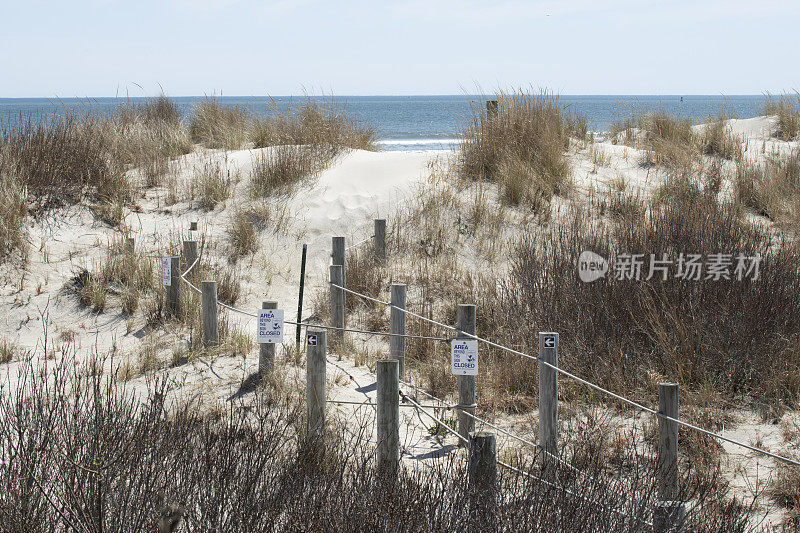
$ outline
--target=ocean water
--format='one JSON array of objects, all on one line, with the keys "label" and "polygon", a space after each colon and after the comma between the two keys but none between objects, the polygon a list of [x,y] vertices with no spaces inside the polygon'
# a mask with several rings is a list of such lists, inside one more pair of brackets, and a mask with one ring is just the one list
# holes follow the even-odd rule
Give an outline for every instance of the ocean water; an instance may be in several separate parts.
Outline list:
[{"label": "ocean water", "polygon": [[[460,129],[464,126],[473,106],[483,106],[487,97],[477,95],[423,96],[340,96],[332,98],[337,105],[343,108],[358,120],[370,125],[377,132],[380,149],[405,151],[439,149],[448,149],[457,141]],[[590,131],[607,132],[611,125],[637,113],[660,110],[701,122],[723,110],[729,117],[748,118],[762,114],[766,98],[762,95],[715,96],[645,95],[561,95],[558,100],[560,105],[573,114],[579,113],[586,117]],[[96,98],[86,99],[0,98],[0,120],[15,120],[21,117],[39,118],[61,114],[69,110],[80,112],[86,110],[107,111],[124,102],[143,100],[139,98]],[[219,103],[230,106],[246,106],[261,112],[269,112],[273,105],[269,98],[221,96],[216,98]],[[189,117],[203,97],[175,97],[175,101],[180,105],[185,117]],[[302,103],[305,97],[272,97],[278,107]]]}]

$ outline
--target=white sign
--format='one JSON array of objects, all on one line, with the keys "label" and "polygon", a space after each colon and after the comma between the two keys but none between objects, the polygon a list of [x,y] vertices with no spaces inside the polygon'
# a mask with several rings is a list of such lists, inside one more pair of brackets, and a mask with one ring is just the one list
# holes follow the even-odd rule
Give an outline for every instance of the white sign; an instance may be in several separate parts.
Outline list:
[{"label": "white sign", "polygon": [[171,257],[163,257],[162,262],[162,278],[164,286],[171,286]]},{"label": "white sign", "polygon": [[257,343],[268,343],[279,344],[283,342],[284,310],[280,309],[258,309],[257,332]]},{"label": "white sign", "polygon": [[451,365],[452,374],[457,375],[477,375],[478,363],[478,340],[455,339],[451,341]]}]

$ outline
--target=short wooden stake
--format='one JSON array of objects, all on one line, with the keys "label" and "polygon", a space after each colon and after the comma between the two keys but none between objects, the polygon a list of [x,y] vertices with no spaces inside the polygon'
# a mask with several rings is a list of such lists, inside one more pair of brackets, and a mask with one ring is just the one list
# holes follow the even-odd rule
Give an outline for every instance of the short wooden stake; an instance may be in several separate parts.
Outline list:
[{"label": "short wooden stake", "polygon": [[404,377],[405,363],[405,356],[406,338],[400,335],[406,335],[406,314],[399,309],[406,309],[406,285],[402,284],[392,284],[390,291],[390,302],[393,306],[390,310],[390,332],[397,335],[389,337],[390,358],[398,361],[399,365],[399,374],[401,378]]},{"label": "short wooden stake", "polygon": [[[275,343],[259,343],[259,374],[262,380],[266,378],[272,371],[274,367],[275,351]],[[261,309],[277,309],[279,304],[275,301],[262,301]]]},{"label": "short wooden stake", "polygon": [[341,286],[346,287],[346,258],[345,237],[332,237],[332,264],[342,266],[342,278],[343,282]]},{"label": "short wooden stake", "polygon": [[682,531],[682,526],[686,517],[686,511],[684,503],[679,501],[658,501],[654,503],[653,518],[653,533],[672,533]]},{"label": "short wooden stake", "polygon": [[326,361],[327,347],[326,330],[312,330],[307,331],[306,344],[307,355],[306,370],[307,375],[306,384],[307,418],[307,437],[314,446],[322,448],[324,441],[326,397]]},{"label": "short wooden stake", "polygon": [[384,263],[386,259],[386,219],[374,219],[374,231],[373,246],[375,259],[380,263]]},{"label": "short wooden stake", "polygon": [[168,316],[177,317],[180,311],[180,256],[170,257],[170,284],[167,288],[166,308]]},{"label": "short wooden stake", "polygon": [[[458,433],[465,439],[469,439],[469,433],[474,430],[475,424],[475,420],[469,415],[474,415],[476,404],[475,376],[465,375],[458,375],[459,396],[458,409]],[[469,335],[464,335],[464,333],[475,335],[476,327],[476,306],[471,304],[459,304],[457,312],[457,327],[459,331],[456,338],[465,339],[470,339]],[[463,440],[459,443],[463,444]]]},{"label": "short wooden stake", "polygon": [[389,359],[377,361],[377,449],[377,467],[384,473],[395,473],[399,465],[399,366],[398,361]]},{"label": "short wooden stake", "polygon": [[480,517],[482,530],[494,530],[494,517],[498,491],[497,476],[497,463],[496,434],[487,432],[470,432],[469,439],[468,475],[470,509]]},{"label": "short wooden stake", "polygon": [[335,286],[344,287],[343,276],[343,268],[339,265],[330,265],[330,279],[332,284],[330,288],[331,316],[332,327],[339,329],[334,332],[334,337],[338,343],[343,343],[344,339],[345,315],[345,291]]},{"label": "short wooden stake", "polygon": [[[539,374],[539,444],[548,454],[558,455],[558,375],[556,370],[540,362],[538,370]],[[559,334],[554,332],[539,332],[539,357],[543,361],[557,367],[558,361]]]},{"label": "short wooden stake", "polygon": [[217,285],[216,281],[201,281],[201,299],[202,313],[203,335],[203,346],[207,348],[217,346],[219,342],[218,332]]},{"label": "short wooden stake", "polygon": [[190,222],[189,231],[197,231],[198,227],[198,222],[196,221],[192,221]]}]

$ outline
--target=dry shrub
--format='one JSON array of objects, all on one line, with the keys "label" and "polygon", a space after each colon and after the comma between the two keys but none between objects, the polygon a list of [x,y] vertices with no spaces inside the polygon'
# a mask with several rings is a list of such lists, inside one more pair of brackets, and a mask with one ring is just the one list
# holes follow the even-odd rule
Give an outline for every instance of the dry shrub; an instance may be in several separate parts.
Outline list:
[{"label": "dry shrub", "polygon": [[[716,202],[688,184],[678,187],[670,200],[650,207],[643,220],[623,218],[610,227],[596,225],[582,213],[560,228],[522,238],[500,305],[506,310],[496,323],[485,324],[505,345],[518,345],[535,354],[536,347],[527,331],[560,331],[566,368],[592,368],[592,380],[615,390],[634,394],[649,385],[644,377],[653,370],[692,389],[710,381],[728,394],[750,392],[792,402],[800,391],[794,377],[800,369],[800,359],[796,353],[800,324],[792,311],[800,302],[800,276],[797,271],[794,246],[787,240],[773,237],[766,231],[743,221],[735,206]],[[641,281],[621,281],[613,278],[614,259],[621,253],[643,254],[648,265],[650,254],[667,254],[674,262],[680,254],[732,253],[735,268],[737,255],[761,256],[759,279],[682,281],[674,278],[674,264],[666,282],[658,275],[648,282],[645,266]],[[583,283],[576,275],[579,254],[590,249],[609,259],[612,270],[607,277],[592,283]]]},{"label": "dry shrub", "polygon": [[334,152],[348,148],[353,149],[374,150],[375,132],[367,126],[358,122],[346,114],[345,110],[337,106],[333,99],[318,101],[308,98],[297,109],[290,103],[285,110],[280,110],[273,99],[271,112],[254,118],[251,138],[256,148],[284,145],[306,145],[324,147]]},{"label": "dry shrub", "polygon": [[797,224],[800,220],[800,150],[795,149],[781,156],[769,156],[762,162],[754,162],[743,158],[737,161],[735,181],[735,191],[738,201],[750,209],[777,222]]},{"label": "dry shrub", "polygon": [[232,251],[231,259],[235,262],[239,258],[255,253],[259,247],[259,240],[258,235],[254,227],[254,221],[249,213],[240,209],[234,213],[228,225],[227,232]]},{"label": "dry shrub", "polygon": [[682,176],[688,176],[692,174],[697,157],[695,136],[689,118],[675,117],[663,112],[656,112],[639,116],[637,120],[639,130],[640,148],[644,151],[640,157],[640,164],[647,166],[659,166],[670,172]]},{"label": "dry shrub", "polygon": [[778,119],[778,129],[775,135],[779,138],[789,141],[796,139],[800,133],[800,94],[796,94],[792,95],[786,94],[780,96],[777,100],[772,96],[768,95],[764,111],[765,115],[776,115]]},{"label": "dry shrub", "polygon": [[195,168],[195,178],[191,181],[190,188],[190,195],[192,199],[197,198],[201,208],[208,210],[212,210],[219,204],[226,201],[230,197],[234,184],[236,176],[228,169],[227,160],[222,161],[214,159],[204,161],[200,166]]},{"label": "dry shrub", "polygon": [[741,144],[740,140],[732,134],[726,124],[727,116],[723,113],[719,113],[716,119],[710,116],[701,133],[697,136],[700,152],[707,155],[712,155],[731,160],[736,160],[741,157],[742,153]]},{"label": "dry shrub", "polygon": [[574,122],[562,112],[556,97],[545,92],[533,95],[525,92],[501,93],[497,94],[498,112],[489,114],[482,106],[473,105],[471,115],[462,133],[459,167],[459,173],[462,178],[470,180],[488,179],[503,184],[505,198],[510,201],[520,201],[537,189],[550,194],[558,194],[568,187],[571,174],[570,164],[565,154]]},{"label": "dry shrub", "polygon": [[308,183],[317,173],[324,169],[330,160],[329,156],[324,153],[326,149],[312,146],[299,146],[279,145],[262,152],[256,160],[251,173],[250,187],[251,197],[260,198],[271,196],[291,194],[298,187]]},{"label": "dry shrub", "polygon": [[210,148],[222,148],[232,150],[240,149],[247,140],[251,117],[247,109],[237,106],[231,107],[220,104],[212,97],[207,97],[195,107],[189,126],[189,135],[192,141],[202,144]]},{"label": "dry shrub", "polygon": [[[458,453],[428,464],[429,468],[400,468],[392,484],[376,469],[374,447],[370,438],[371,419],[356,416],[346,420],[331,417],[324,454],[315,453],[306,441],[302,404],[293,396],[264,386],[249,391],[244,383],[230,406],[196,406],[170,401],[169,377],[155,375],[139,393],[117,379],[116,371],[106,375],[82,371],[69,351],[45,369],[27,362],[21,369],[20,386],[13,393],[0,396],[0,424],[9,430],[0,432],[0,448],[7,458],[0,463],[0,509],[4,509],[3,531],[149,531],[163,518],[165,531],[175,527],[197,532],[250,530],[303,531],[340,530],[374,531],[388,528],[402,532],[491,531],[641,531],[656,498],[651,468],[645,460],[634,458],[626,479],[604,474],[602,467],[587,461],[585,476],[555,465],[542,469],[523,461],[513,461],[525,474],[499,469],[497,499],[481,497],[469,491],[465,461]],[[742,508],[726,506],[720,494],[709,491],[687,491],[682,498],[690,502],[686,527],[697,532],[746,532],[749,518]]]}]

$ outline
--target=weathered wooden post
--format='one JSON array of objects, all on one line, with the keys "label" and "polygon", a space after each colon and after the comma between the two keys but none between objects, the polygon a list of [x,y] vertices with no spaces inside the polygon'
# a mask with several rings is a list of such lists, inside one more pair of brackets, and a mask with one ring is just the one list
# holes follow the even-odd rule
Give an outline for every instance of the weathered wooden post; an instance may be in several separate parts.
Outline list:
[{"label": "weathered wooden post", "polygon": [[[259,375],[263,381],[272,371],[274,367],[275,351],[275,343],[259,343]],[[261,309],[277,309],[279,304],[275,301],[262,301]]]},{"label": "weathered wooden post", "polygon": [[345,315],[345,294],[344,290],[338,287],[344,287],[343,274],[343,268],[339,265],[330,265],[330,277],[331,283],[330,290],[331,316],[332,326],[337,329],[334,333],[334,337],[338,343],[343,343],[344,339]]},{"label": "weathered wooden post", "polygon": [[[674,531],[678,531],[685,517],[685,508],[683,502],[678,501],[678,422],[659,417],[659,434],[657,471],[658,477],[658,492],[659,500],[655,505],[653,517],[653,533],[664,533]],[[659,413],[677,420],[679,415],[678,383],[659,383]]]},{"label": "weathered wooden post", "polygon": [[374,228],[373,247],[375,259],[381,264],[385,262],[386,258],[386,219],[374,219]]},{"label": "weathered wooden post", "polygon": [[[557,371],[547,365],[540,363],[539,368],[539,444],[548,454],[558,455],[558,382]],[[554,332],[539,332],[539,358],[543,361],[557,367],[558,359],[559,334]]]},{"label": "weathered wooden post", "polygon": [[307,437],[312,446],[322,449],[324,445],[326,394],[326,357],[327,349],[326,330],[311,330],[307,331],[306,342],[307,358],[306,367]]},{"label": "weathered wooden post", "polygon": [[389,337],[390,353],[390,358],[398,361],[399,365],[399,377],[404,378],[405,362],[405,356],[406,338],[401,335],[406,335],[406,315],[401,309],[406,309],[406,285],[402,284],[392,284],[390,291],[390,302],[392,306],[390,310],[390,332],[395,335]]},{"label": "weathered wooden post", "polygon": [[174,256],[169,258],[170,270],[170,284],[167,288],[167,296],[166,307],[168,315],[174,317],[178,316],[180,309],[180,256]]},{"label": "weathered wooden post", "polygon": [[[198,257],[197,252],[197,242],[190,240],[184,240],[182,246],[182,254],[184,261],[184,269],[187,269],[192,266]],[[195,278],[194,274],[198,271],[196,268],[189,272],[189,277]]]},{"label": "weathered wooden post", "polygon": [[217,346],[219,342],[218,332],[217,285],[216,281],[201,281],[201,299],[202,315],[203,337],[203,346],[206,348]]},{"label": "weathered wooden post", "polygon": [[198,222],[196,221],[192,221],[190,222],[189,231],[197,231],[198,227]]},{"label": "weathered wooden post", "polygon": [[377,361],[377,449],[377,466],[380,471],[388,475],[395,474],[399,465],[399,365],[397,360],[388,359]]},{"label": "weathered wooden post", "polygon": [[487,432],[470,432],[469,439],[468,475],[470,509],[480,517],[481,529],[489,531],[494,530],[498,488],[497,481],[496,434]]},{"label": "weathered wooden post", "polygon": [[346,288],[346,258],[345,237],[332,237],[332,264],[341,266],[343,283],[341,285]]},{"label": "weathered wooden post", "polygon": [[[465,439],[469,439],[469,433],[474,430],[475,422],[471,415],[474,415],[476,404],[475,376],[471,375],[458,375],[459,396],[458,407],[458,432]],[[457,312],[457,325],[458,331],[457,338],[462,339],[471,339],[470,335],[464,335],[464,333],[474,335],[476,331],[476,306],[472,304],[459,304]]]}]

